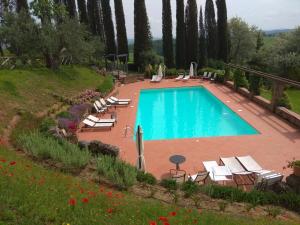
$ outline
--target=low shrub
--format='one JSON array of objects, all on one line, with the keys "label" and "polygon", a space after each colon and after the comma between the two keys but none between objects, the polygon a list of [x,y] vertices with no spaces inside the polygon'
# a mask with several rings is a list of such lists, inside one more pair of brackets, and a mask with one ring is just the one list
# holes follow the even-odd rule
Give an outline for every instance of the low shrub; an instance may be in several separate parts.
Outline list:
[{"label": "low shrub", "polygon": [[285,108],[290,109],[292,108],[291,105],[290,101],[286,93],[284,92],[282,97],[283,98],[279,99],[278,104],[278,106],[285,107]]},{"label": "low shrub", "polygon": [[267,207],[266,212],[267,210],[268,216],[274,217],[272,218],[275,218],[279,215],[281,214],[281,209],[277,207],[275,207],[269,206],[271,207]]},{"label": "low shrub", "polygon": [[171,179],[165,179],[161,180],[161,184],[160,182],[161,186],[162,186],[167,189],[168,189],[168,191],[176,190],[178,189],[178,185],[176,181]]},{"label": "low shrub", "polygon": [[113,77],[111,76],[105,76],[103,81],[96,89],[96,91],[102,93],[100,94],[105,95],[107,94],[113,89],[114,85]]},{"label": "low shrub", "polygon": [[193,196],[191,195],[195,194],[199,192],[199,185],[196,184],[196,183],[189,180],[188,181],[183,183],[181,187],[181,189],[185,194],[184,196],[187,198]]},{"label": "low shrub", "polygon": [[56,116],[56,118],[64,118],[71,119],[72,118],[72,114],[71,116],[70,112],[66,111],[65,111],[58,113]]},{"label": "low shrub", "polygon": [[63,140],[58,141],[39,132],[32,132],[19,135],[18,141],[19,145],[24,149],[24,151],[33,156],[40,159],[51,159],[55,161],[60,162],[64,165],[64,169],[80,169],[86,166],[91,158],[91,154],[86,150],[80,150],[78,146],[67,141]]},{"label": "low shrub", "polygon": [[48,118],[45,118],[42,120],[40,125],[39,126],[39,131],[44,134],[48,134],[50,129],[56,126],[56,124],[55,120],[54,120],[50,117],[46,117]]},{"label": "low shrub", "polygon": [[234,82],[234,86],[236,90],[241,87],[246,87],[247,89],[248,85],[248,82],[245,76],[245,73],[239,70],[236,70],[234,73],[233,78]]},{"label": "low shrub", "polygon": [[78,145],[81,146],[87,146],[88,150],[90,151],[93,156],[108,155],[112,157],[118,157],[119,155],[119,151],[120,151],[118,147],[111,145],[105,144],[99,141],[92,141],[92,142]]},{"label": "low shrub", "polygon": [[102,175],[110,181],[121,189],[127,189],[132,186],[136,183],[137,172],[136,168],[125,162],[110,156],[105,155],[107,156],[102,156],[97,159],[96,163],[97,171],[99,175]]},{"label": "low shrub", "polygon": [[300,195],[292,192],[285,193],[281,194],[277,194],[273,192],[267,191],[264,192],[256,190],[253,190],[249,192],[245,192],[237,188],[231,187],[222,186],[214,185],[206,185],[200,187],[200,191],[208,195],[213,198],[218,199],[222,199],[227,200],[231,202],[242,202],[249,203],[255,206],[260,205],[276,205],[281,206],[293,211],[300,212]]},{"label": "low shrub", "polygon": [[137,174],[137,181],[139,181],[139,182],[151,185],[155,185],[157,182],[157,180],[152,174],[141,171],[138,171]]},{"label": "low shrub", "polygon": [[259,76],[251,75],[250,74],[249,81],[249,91],[254,95],[260,95],[261,79]]},{"label": "low shrub", "polygon": [[166,77],[175,76],[177,76],[178,72],[176,69],[177,68],[168,68],[167,70],[166,68],[165,75]]}]

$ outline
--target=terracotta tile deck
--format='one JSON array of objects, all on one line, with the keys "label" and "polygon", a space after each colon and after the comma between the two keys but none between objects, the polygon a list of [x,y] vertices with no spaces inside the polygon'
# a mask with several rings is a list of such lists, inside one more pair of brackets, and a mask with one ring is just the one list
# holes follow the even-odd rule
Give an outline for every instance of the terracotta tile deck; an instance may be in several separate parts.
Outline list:
[{"label": "terracotta tile deck", "polygon": [[139,93],[141,89],[154,88],[203,85],[222,101],[258,130],[262,134],[249,136],[223,137],[207,138],[154,141],[145,141],[145,158],[147,171],[152,173],[159,178],[163,177],[171,168],[175,168],[174,164],[169,162],[169,156],[176,154],[180,154],[185,156],[187,160],[181,166],[181,168],[192,174],[199,170],[203,169],[202,161],[211,160],[219,161],[219,157],[224,157],[250,155],[255,158],[262,167],[280,172],[288,175],[290,171],[281,169],[286,165],[286,161],[292,159],[293,157],[300,158],[300,133],[299,129],[293,127],[273,114],[224,86],[215,84],[208,82],[199,82],[199,80],[191,80],[187,82],[176,82],[172,80],[163,80],[161,83],[155,84],[145,81],[121,86],[117,88],[120,98],[131,98],[133,101],[129,107],[121,107],[117,109],[118,122],[111,131],[99,132],[82,132],[78,133],[79,140],[100,140],[103,142],[119,146],[121,150],[121,158],[135,165],[137,155],[135,144],[131,136],[124,137],[124,128],[128,125],[133,129],[135,125],[136,114],[138,103]]}]

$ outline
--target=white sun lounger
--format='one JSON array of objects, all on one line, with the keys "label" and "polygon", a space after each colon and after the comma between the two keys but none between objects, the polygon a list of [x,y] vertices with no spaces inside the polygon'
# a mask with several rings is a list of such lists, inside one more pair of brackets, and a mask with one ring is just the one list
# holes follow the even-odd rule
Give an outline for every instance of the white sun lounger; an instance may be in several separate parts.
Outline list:
[{"label": "white sun lounger", "polygon": [[95,102],[95,103],[99,109],[103,109],[105,111],[108,109],[107,106],[106,106],[102,104],[101,105],[101,101],[100,103],[97,99]]},{"label": "white sun lounger", "polygon": [[111,99],[112,98],[107,98],[106,101],[110,104],[114,106],[126,106],[130,103],[128,102],[117,102]]},{"label": "white sun lounger", "polygon": [[156,82],[158,75],[153,75],[151,81],[149,82]]},{"label": "white sun lounger", "polygon": [[175,77],[175,81],[178,81],[183,79],[184,77],[183,73],[182,75],[181,73],[176,79]]},{"label": "white sun lounger", "polygon": [[107,104],[107,102],[102,98],[99,99],[99,100],[102,105],[108,108],[109,107],[111,107],[113,105]]},{"label": "white sun lounger", "polygon": [[210,79],[212,75],[212,72],[210,72],[206,75],[208,76],[203,76],[203,79]]},{"label": "white sun lounger", "polygon": [[220,159],[223,164],[229,168],[231,172],[235,174],[248,175],[253,174],[253,172],[246,171],[240,163],[235,157],[231,157],[227,158],[221,157]]},{"label": "white sun lounger", "polygon": [[203,79],[207,78],[208,72],[204,72],[203,76],[202,77]]},{"label": "white sun lounger", "polygon": [[113,96],[112,96],[109,98],[117,102],[131,102],[131,99],[120,99]]},{"label": "white sun lounger", "polygon": [[270,172],[272,172],[268,170],[264,170],[251,156],[245,156],[241,157],[236,157],[237,159],[247,171],[253,172],[257,174],[261,174]]},{"label": "white sun lounger", "polygon": [[191,76],[189,75],[185,76],[182,80],[184,81],[188,81],[189,80]]},{"label": "white sun lounger", "polygon": [[163,78],[163,76],[159,75],[158,75],[155,82],[160,82]]},{"label": "white sun lounger", "polygon": [[93,104],[95,109],[97,113],[101,113],[105,112],[105,110],[101,108],[98,107],[96,103]]},{"label": "white sun lounger", "polygon": [[92,121],[92,122],[99,123],[115,123],[116,121],[116,119],[100,119],[92,115],[90,115],[86,118],[88,119]]},{"label": "white sun lounger", "polygon": [[265,190],[267,187],[275,184],[282,181],[282,180],[284,176],[282,174],[273,172],[264,172],[266,173],[259,174],[256,180],[255,185],[256,188],[261,190]]},{"label": "white sun lounger", "polygon": [[[217,163],[216,161],[204,161],[203,164],[205,168],[206,171],[210,173],[209,174],[211,180],[216,182],[221,181],[226,181],[233,180],[227,177],[229,176],[221,175],[216,175],[216,168],[220,168]],[[223,171],[230,176],[233,175],[228,173],[228,171]]]},{"label": "white sun lounger", "polygon": [[215,81],[217,77],[217,75],[218,74],[214,73],[210,80],[213,81]]},{"label": "white sun lounger", "polygon": [[87,119],[83,120],[83,122],[84,123],[86,127],[82,128],[85,129],[96,129],[94,130],[99,129],[111,129],[113,125],[113,123],[96,123],[91,121]]}]

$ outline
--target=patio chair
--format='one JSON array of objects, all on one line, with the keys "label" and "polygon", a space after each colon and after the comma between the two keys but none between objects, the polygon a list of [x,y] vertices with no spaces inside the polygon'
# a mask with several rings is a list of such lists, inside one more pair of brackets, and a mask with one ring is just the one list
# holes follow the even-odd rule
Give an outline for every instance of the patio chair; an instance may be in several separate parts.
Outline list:
[{"label": "patio chair", "polygon": [[208,72],[207,76],[203,76],[203,79],[210,79],[212,75],[212,72]]},{"label": "patio chair", "polygon": [[190,75],[186,75],[182,80],[184,81],[188,81],[189,80],[191,76]]},{"label": "patio chair", "polygon": [[115,123],[116,121],[116,119],[100,119],[92,115],[90,115],[86,118],[89,120],[95,123]]},{"label": "patio chair", "polygon": [[277,183],[281,182],[284,176],[282,174],[278,173],[271,172],[268,172],[258,175],[255,185],[255,188],[259,190],[265,190],[269,187]]},{"label": "patio chair", "polygon": [[84,120],[83,121],[83,122],[85,126],[81,129],[84,130],[89,130],[94,131],[106,129],[110,129],[110,131],[113,125],[113,123],[96,123],[91,121],[87,119],[86,119]]},{"label": "patio chair", "polygon": [[[203,164],[206,171],[209,172],[209,176],[211,180],[215,182],[224,181],[229,181],[233,179],[229,178],[229,176],[223,175],[216,175],[214,169],[215,168],[219,167],[219,166],[216,161],[204,161]],[[232,177],[232,174],[231,175]]]},{"label": "patio chair", "polygon": [[178,81],[183,79],[184,78],[184,74],[179,74],[177,78],[175,78],[175,81]]},{"label": "patio chair", "polygon": [[257,174],[262,174],[267,173],[272,171],[268,170],[265,170],[250,156],[245,156],[241,157],[236,157],[236,158],[247,171],[256,173]]},{"label": "patio chair", "polygon": [[163,79],[163,75],[158,75],[155,82],[159,82]]},{"label": "patio chair", "polygon": [[172,179],[179,183],[184,183],[185,181],[186,175],[186,171],[182,170],[170,169],[170,173],[171,179]]},{"label": "patio chair", "polygon": [[112,106],[112,105],[107,103],[103,98],[100,98],[99,100],[102,105],[108,108]]},{"label": "patio chair", "polygon": [[204,72],[203,77],[202,75],[202,79],[205,79],[207,77],[208,73],[209,72]]},{"label": "patio chair", "polygon": [[131,99],[120,99],[113,96],[112,96],[109,98],[117,102],[131,102]]},{"label": "patio chair", "polygon": [[223,165],[227,166],[229,168],[233,175],[233,179],[237,186],[237,187],[242,186],[249,185],[253,185],[254,183],[255,177],[253,172],[246,171],[240,163],[235,157],[231,157],[227,158],[221,157],[220,160],[220,164]]},{"label": "patio chair", "polygon": [[209,174],[210,173],[205,171],[203,172],[198,172],[198,173],[194,175],[190,175],[188,176],[188,180],[190,180],[195,183],[201,183],[205,184],[207,177],[208,179]]},{"label": "patio chair", "polygon": [[156,82],[158,75],[153,75],[151,80],[149,81],[152,82]]}]

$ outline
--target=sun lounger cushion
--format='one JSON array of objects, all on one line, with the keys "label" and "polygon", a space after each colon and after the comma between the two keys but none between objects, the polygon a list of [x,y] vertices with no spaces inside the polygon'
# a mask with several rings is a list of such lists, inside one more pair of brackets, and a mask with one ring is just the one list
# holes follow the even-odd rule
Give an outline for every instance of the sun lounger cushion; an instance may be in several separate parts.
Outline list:
[{"label": "sun lounger cushion", "polygon": [[110,98],[115,101],[118,102],[131,102],[131,99],[119,99],[113,96],[110,97]]},{"label": "sun lounger cushion", "polygon": [[228,178],[225,176],[216,176],[215,177],[213,168],[216,167],[218,167],[218,165],[216,161],[204,161],[203,164],[205,168],[206,171],[209,172],[210,179],[213,181],[223,181],[232,180]]}]

